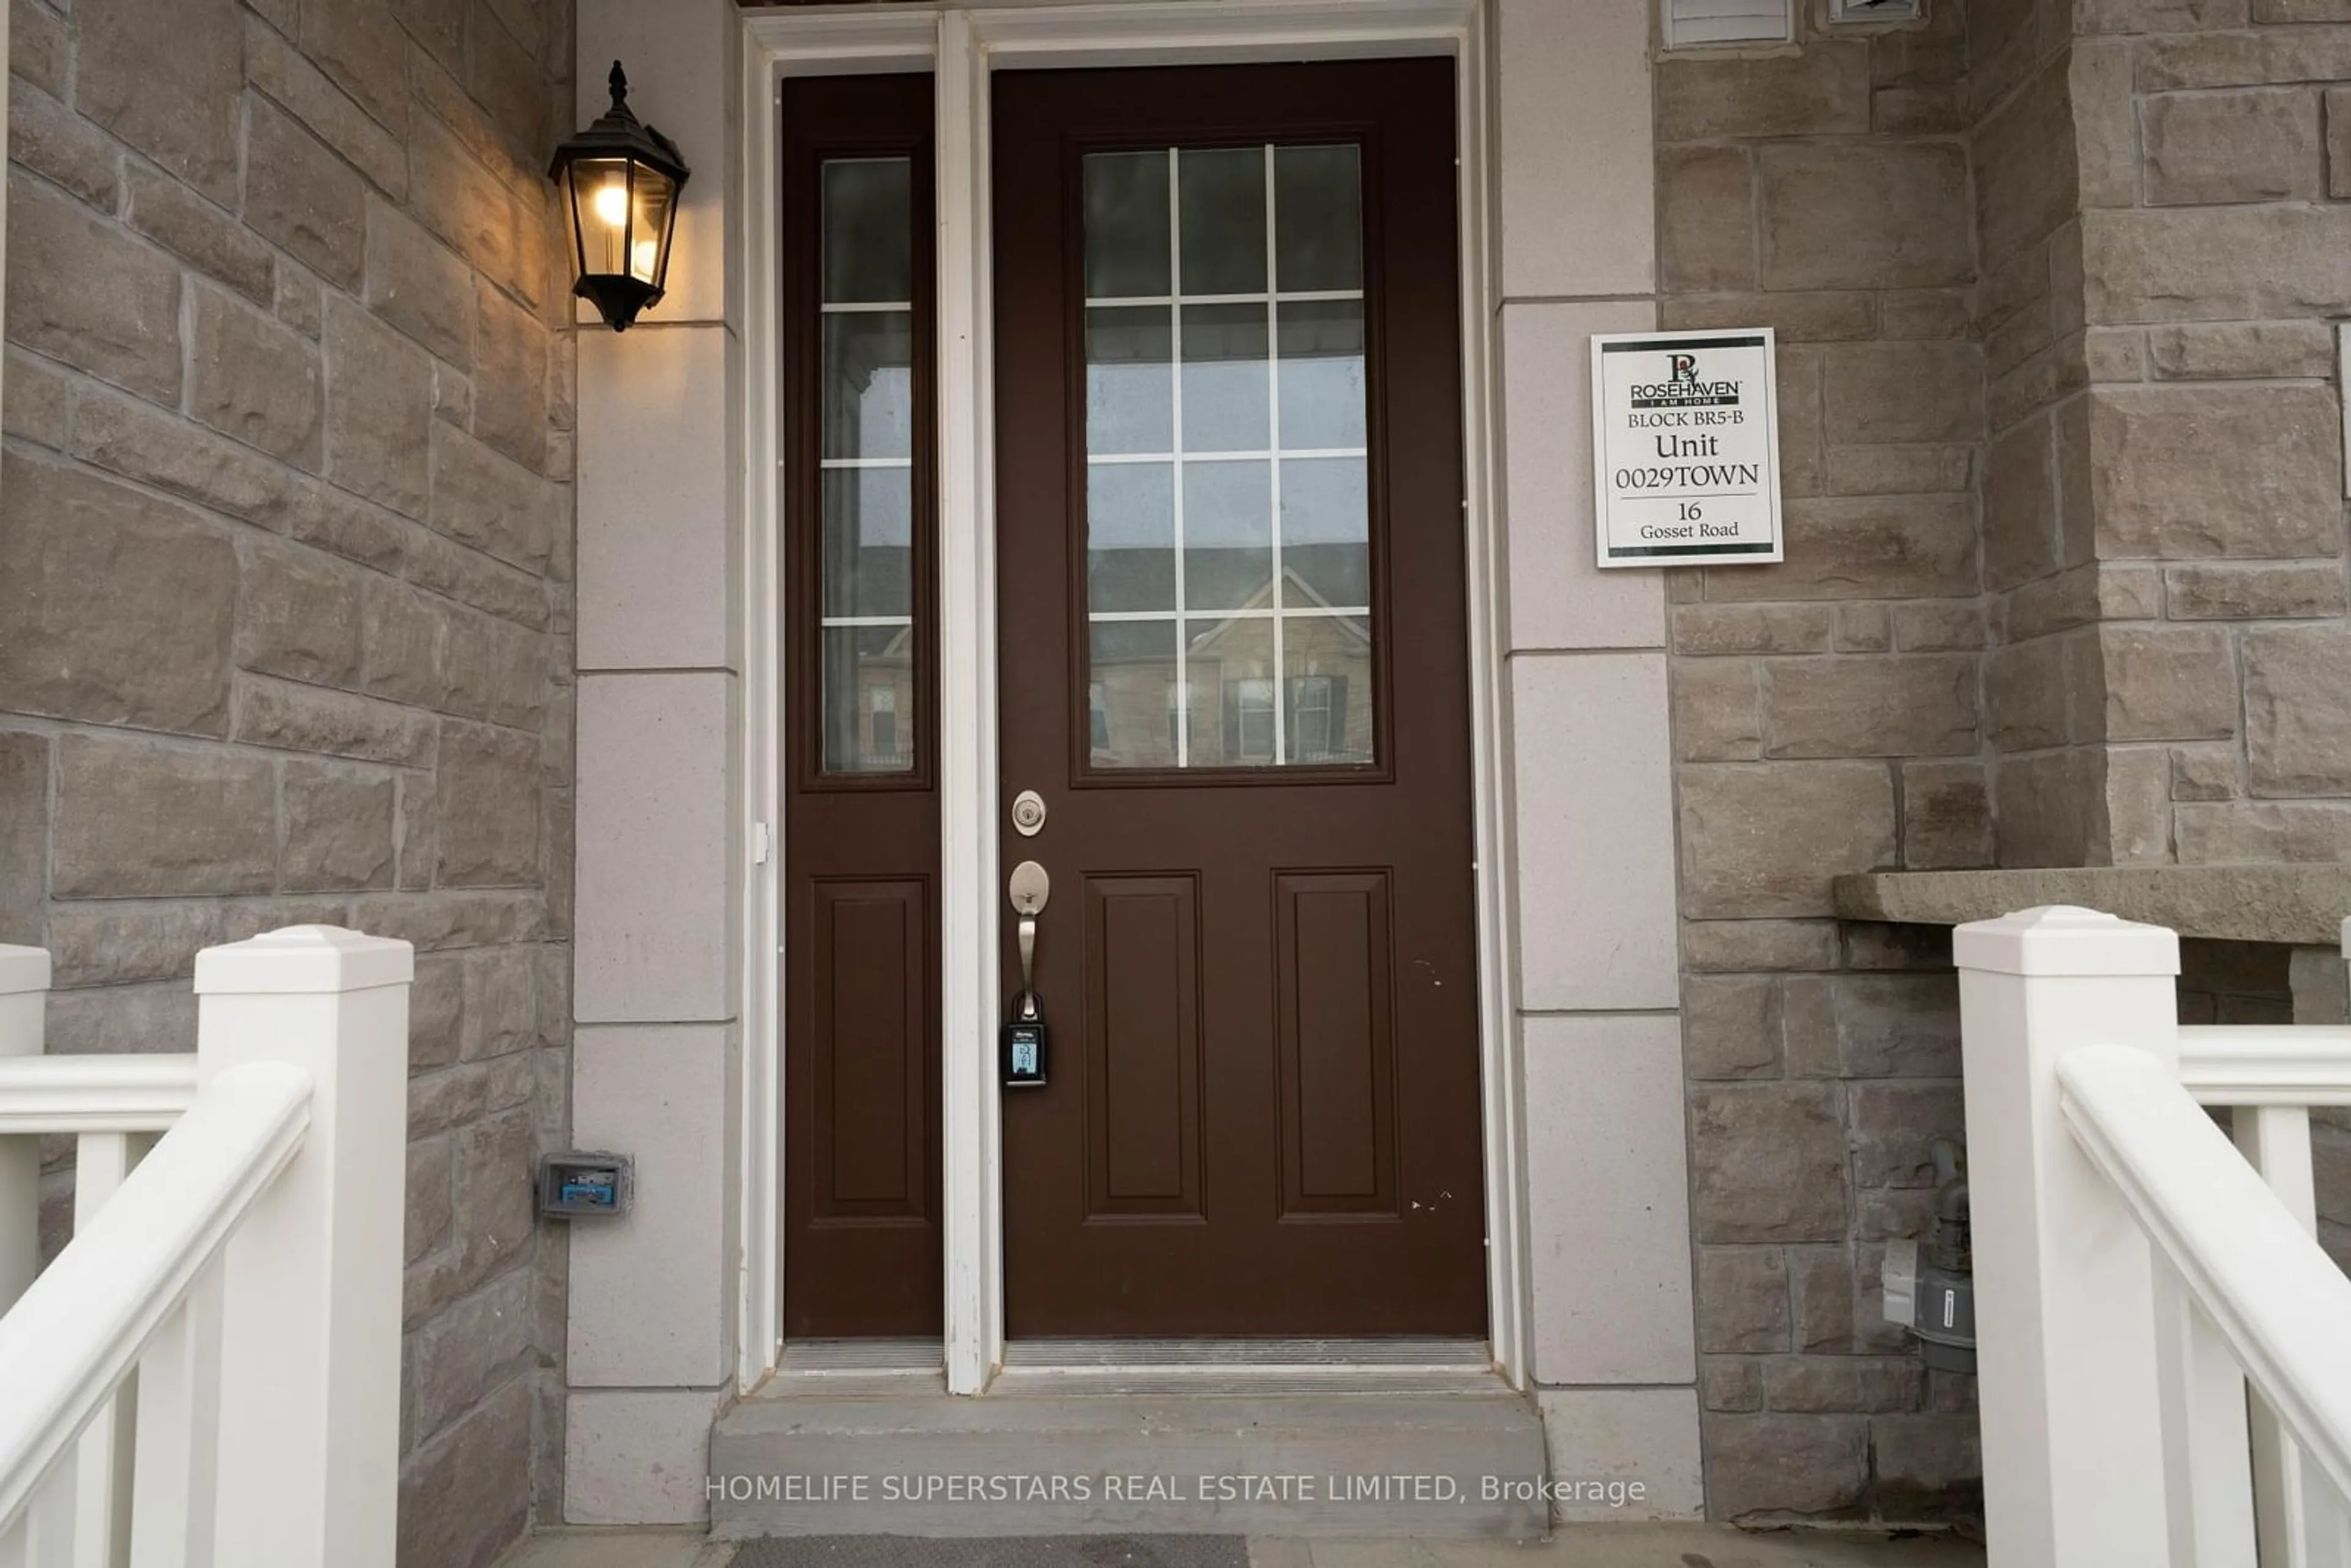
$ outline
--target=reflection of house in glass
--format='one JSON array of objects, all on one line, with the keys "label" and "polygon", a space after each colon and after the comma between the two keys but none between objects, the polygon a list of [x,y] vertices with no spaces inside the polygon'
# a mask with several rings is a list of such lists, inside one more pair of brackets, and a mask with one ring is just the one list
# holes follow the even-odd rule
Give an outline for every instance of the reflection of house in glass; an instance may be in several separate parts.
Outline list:
[{"label": "reflection of house in glass", "polygon": [[1372,635],[1368,615],[1332,612],[1309,584],[1312,566],[1284,564],[1279,616],[1270,582],[1242,607],[1220,614],[1190,617],[1183,623],[1188,641],[1179,655],[1173,620],[1116,622],[1095,624],[1089,691],[1092,759],[1095,766],[1126,768],[1366,765],[1375,760]]},{"label": "reflection of house in glass", "polygon": [[[876,640],[862,651],[852,667],[855,681],[854,701],[849,704],[827,700],[828,756],[853,764],[843,771],[893,772],[912,769],[916,763],[914,730],[916,713],[915,633],[912,625],[890,629],[876,629]],[[829,670],[829,679],[838,680],[839,673]]]}]

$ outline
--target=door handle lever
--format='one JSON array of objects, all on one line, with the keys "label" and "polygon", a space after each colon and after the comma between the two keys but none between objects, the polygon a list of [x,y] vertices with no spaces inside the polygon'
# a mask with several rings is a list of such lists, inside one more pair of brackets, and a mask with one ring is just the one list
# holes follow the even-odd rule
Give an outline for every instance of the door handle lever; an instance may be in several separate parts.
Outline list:
[{"label": "door handle lever", "polygon": [[1043,867],[1032,860],[1021,862],[1011,873],[1008,889],[1009,900],[1019,916],[1018,937],[1024,995],[1033,995],[1033,967],[1037,921],[1050,899],[1050,878]]},{"label": "door handle lever", "polygon": [[1019,918],[1018,936],[1022,989],[1009,1010],[1001,1036],[1001,1078],[1006,1088],[1041,1088],[1047,1083],[1046,1057],[1047,1029],[1034,988],[1034,957],[1037,921],[1050,898],[1050,877],[1036,862],[1024,862],[1012,872],[1007,894]]}]

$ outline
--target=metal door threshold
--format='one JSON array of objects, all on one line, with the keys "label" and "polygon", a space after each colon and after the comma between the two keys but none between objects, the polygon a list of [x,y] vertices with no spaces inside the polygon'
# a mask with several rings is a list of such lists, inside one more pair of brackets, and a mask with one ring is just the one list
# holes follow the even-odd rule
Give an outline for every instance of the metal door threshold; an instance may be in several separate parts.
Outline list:
[{"label": "metal door threshold", "polygon": [[775,1376],[758,1391],[758,1397],[824,1397],[845,1398],[916,1396],[945,1392],[943,1345],[938,1339],[904,1338],[802,1340],[787,1342]]},{"label": "metal door threshold", "polygon": [[[1506,1390],[1485,1340],[1442,1338],[1311,1338],[1148,1339],[1042,1338],[1008,1342],[1003,1366],[987,1388],[990,1396],[1190,1395],[1204,1396],[1337,1393],[1490,1396]],[[757,1397],[918,1397],[944,1391],[942,1343],[924,1338],[789,1341],[774,1378],[758,1391]]]},{"label": "metal door threshold", "polygon": [[1486,1341],[1480,1339],[1396,1338],[1323,1339],[1050,1339],[1008,1342],[1003,1367],[988,1387],[991,1395],[1260,1395],[1323,1393],[1491,1395],[1504,1390]]}]

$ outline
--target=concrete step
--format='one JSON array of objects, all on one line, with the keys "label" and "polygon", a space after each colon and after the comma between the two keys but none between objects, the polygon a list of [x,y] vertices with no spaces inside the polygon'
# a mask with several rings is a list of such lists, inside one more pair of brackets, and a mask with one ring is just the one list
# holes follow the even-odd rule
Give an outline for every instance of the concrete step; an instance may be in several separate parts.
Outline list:
[{"label": "concrete step", "polygon": [[854,1534],[948,1536],[1203,1532],[1287,1536],[1478,1536],[1531,1541],[1548,1531],[1547,1462],[1541,1421],[1530,1400],[1499,1389],[1477,1394],[1322,1393],[956,1397],[930,1393],[868,1399],[800,1396],[744,1400],[713,1429],[709,1487],[713,1534],[724,1539]]}]

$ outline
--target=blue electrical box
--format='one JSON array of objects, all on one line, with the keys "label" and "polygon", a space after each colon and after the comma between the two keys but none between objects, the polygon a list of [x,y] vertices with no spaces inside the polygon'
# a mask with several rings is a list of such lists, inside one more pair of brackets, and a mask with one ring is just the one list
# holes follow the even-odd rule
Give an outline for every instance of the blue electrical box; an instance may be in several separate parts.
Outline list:
[{"label": "blue electrical box", "polygon": [[538,1207],[542,1216],[565,1219],[622,1215],[630,1210],[633,1194],[633,1167],[631,1156],[603,1152],[569,1152],[543,1156],[538,1176]]}]

